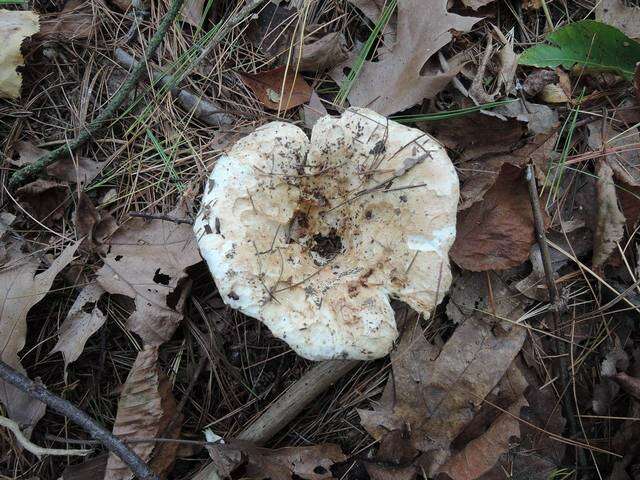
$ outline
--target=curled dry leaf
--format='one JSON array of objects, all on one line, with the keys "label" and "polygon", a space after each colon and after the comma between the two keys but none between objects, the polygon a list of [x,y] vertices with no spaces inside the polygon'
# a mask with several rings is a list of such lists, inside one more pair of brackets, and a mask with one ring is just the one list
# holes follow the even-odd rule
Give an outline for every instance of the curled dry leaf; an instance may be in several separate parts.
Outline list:
[{"label": "curled dry leaf", "polygon": [[[118,408],[112,434],[125,438],[137,437],[144,438],[164,437],[165,429],[177,414],[180,417],[176,425],[181,426],[181,415],[176,410],[176,403],[171,392],[171,383],[160,371],[158,365],[158,347],[145,347],[138,355],[125,382],[118,404]],[[128,480],[133,478],[133,474],[120,458],[111,453],[107,462],[104,480]],[[151,442],[131,445],[132,450],[146,462],[153,456],[155,444]],[[162,449],[164,455],[174,455],[169,464],[175,459],[176,448],[171,451]],[[175,438],[179,435],[180,428],[172,433]]]},{"label": "curled dry leaf", "polygon": [[269,109],[276,110],[287,110],[308,102],[311,97],[313,90],[299,74],[291,67],[282,66],[269,71],[263,72],[256,74],[240,74],[241,79],[252,91],[256,96],[259,102]]},{"label": "curled dry leaf", "polygon": [[[155,220],[148,222],[142,219],[133,219],[119,228],[111,237],[109,253],[104,257],[104,265],[97,273],[97,281],[108,293],[126,295],[134,300],[135,308],[128,321],[128,328],[139,335],[145,344],[159,345],[171,337],[182,318],[182,307],[189,285],[185,269],[201,261],[191,226],[186,224],[177,224],[162,220]],[[186,212],[180,207],[170,214],[177,218],[185,218]]]},{"label": "curled dry leaf", "polygon": [[117,225],[115,219],[109,213],[98,210],[85,192],[82,190],[78,196],[78,200],[74,216],[77,237],[84,240],[84,247],[104,253],[104,247],[107,240],[117,229]]},{"label": "curled dry leaf", "polygon": [[520,169],[510,164],[504,164],[494,184],[486,193],[482,201],[459,213],[456,239],[450,252],[451,258],[462,268],[472,271],[501,270],[519,265],[527,259],[531,247],[535,241],[532,211],[527,186]]},{"label": "curled dry leaf", "polygon": [[324,480],[333,478],[331,468],[334,464],[345,461],[346,457],[337,445],[329,444],[300,447],[291,447],[273,450],[257,447],[250,444],[239,442],[209,446],[207,448],[213,461],[212,467],[222,479],[229,476],[242,465],[242,478],[269,478],[273,480],[289,480],[294,477],[306,480]]},{"label": "curled dry leaf", "polygon": [[[27,314],[32,307],[46,296],[57,274],[71,262],[80,242],[68,245],[45,271],[36,274],[42,262],[35,255],[22,252],[24,245],[18,241],[11,240],[6,243],[6,256],[0,272],[0,302],[2,306],[2,315],[0,319],[0,357],[3,361],[19,371],[25,373],[18,356],[25,344],[27,329]],[[0,379],[0,401],[4,406],[9,417],[18,423],[28,434],[38,421],[44,415],[45,405]]]},{"label": "curled dry leaf", "polygon": [[68,365],[78,359],[84,348],[86,341],[104,324],[106,317],[98,307],[97,304],[103,293],[105,293],[104,289],[97,283],[92,283],[83,288],[74,302],[59,330],[59,339],[50,353],[61,352],[63,356],[65,367],[64,365],[65,381]]},{"label": "curled dry leaf", "polygon": [[[448,0],[433,0],[426,9],[423,0],[398,0],[397,11],[397,37],[389,54],[383,56],[377,62],[365,61],[348,95],[350,105],[367,107],[383,115],[387,115],[403,110],[420,103],[425,98],[431,98],[443,89],[458,72],[458,69],[442,73],[439,67],[426,66],[429,59],[452,39],[452,31],[466,32],[481,19],[453,14],[447,11]],[[353,68],[358,53],[352,53],[351,59],[331,70],[330,75],[340,86],[347,80],[345,69]]]},{"label": "curled dry leaf", "polygon": [[597,178],[596,185],[597,215],[594,236],[594,248],[592,262],[594,267],[602,267],[616,248],[617,242],[620,241],[624,233],[625,217],[619,208],[616,193],[616,189],[613,178],[613,171],[605,158],[598,161],[596,169],[596,174]]},{"label": "curled dry leaf", "polygon": [[22,75],[16,71],[17,68],[23,66],[24,62],[21,52],[21,46],[24,39],[38,32],[39,28],[38,16],[34,12],[28,11],[12,11],[0,9],[0,44],[3,46],[0,49],[0,98],[7,98],[14,99],[19,97],[22,81]]}]

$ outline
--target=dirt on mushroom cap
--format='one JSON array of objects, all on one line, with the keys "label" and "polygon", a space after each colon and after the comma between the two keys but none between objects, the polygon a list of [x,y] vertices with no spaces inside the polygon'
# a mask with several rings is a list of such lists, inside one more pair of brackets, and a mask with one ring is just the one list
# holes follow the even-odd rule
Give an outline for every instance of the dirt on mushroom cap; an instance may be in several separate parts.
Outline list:
[{"label": "dirt on mushroom cap", "polygon": [[454,239],[459,178],[443,148],[424,133],[389,120],[369,110],[352,107],[340,117],[322,117],[314,127],[310,141],[299,127],[279,121],[268,124],[236,143],[227,155],[218,160],[210,177],[194,229],[201,250],[222,296],[230,306],[264,322],[276,336],[287,342],[298,354],[310,359],[346,358],[369,359],[386,356],[398,334],[388,297],[399,298],[421,313],[428,313],[442,298],[450,283],[448,251]]}]

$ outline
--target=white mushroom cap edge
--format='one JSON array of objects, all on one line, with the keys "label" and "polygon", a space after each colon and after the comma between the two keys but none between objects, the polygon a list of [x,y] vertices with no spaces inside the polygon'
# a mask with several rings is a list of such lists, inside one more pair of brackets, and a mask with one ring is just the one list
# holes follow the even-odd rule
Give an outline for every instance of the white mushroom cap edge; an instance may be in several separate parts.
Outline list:
[{"label": "white mushroom cap edge", "polygon": [[278,337],[306,359],[376,359],[389,353],[398,334],[390,298],[399,299],[426,316],[441,300],[451,284],[448,252],[454,240],[459,186],[457,174],[443,147],[422,131],[402,125],[364,108],[350,108],[339,117],[325,116],[318,121],[309,140],[301,129],[289,123],[272,121],[235,143],[228,153],[217,160],[209,178],[194,227],[197,241],[222,298],[229,306],[263,322]]}]

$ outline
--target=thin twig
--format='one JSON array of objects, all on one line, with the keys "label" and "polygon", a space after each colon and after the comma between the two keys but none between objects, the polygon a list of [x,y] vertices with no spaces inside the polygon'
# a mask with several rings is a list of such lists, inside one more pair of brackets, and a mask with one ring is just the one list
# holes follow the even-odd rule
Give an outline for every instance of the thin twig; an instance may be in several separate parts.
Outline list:
[{"label": "thin twig", "polygon": [[237,440],[249,441],[257,445],[263,445],[287,425],[313,401],[329,387],[361,363],[354,360],[345,361],[341,360],[319,362],[307,372],[266,409],[255,422],[250,425],[237,436]]},{"label": "thin twig", "polygon": [[120,458],[140,480],[159,480],[158,476],[152,472],[148,465],[134,452],[121,441],[101,426],[84,412],[69,402],[48,391],[45,387],[32,381],[4,362],[0,360],[0,378],[26,393],[31,397],[39,400],[58,413],[64,416],[85,430],[94,439],[98,440],[108,449]]},{"label": "thin twig", "polygon": [[[156,69],[152,68],[152,78],[153,82],[165,88],[169,89],[179,105],[187,111],[191,113],[193,117],[208,125],[215,126],[229,125],[235,121],[235,117],[224,111],[221,106],[214,101],[197,96],[187,90],[175,87],[176,81],[172,76]],[[131,68],[135,68],[137,64],[133,56],[118,47],[115,52],[115,59],[122,65]]]},{"label": "thin twig", "polygon": [[[551,307],[553,323],[552,328],[556,333],[561,322],[560,316],[563,308],[555,280],[545,231],[544,218],[541,207],[534,172],[533,165],[529,164],[526,169],[526,177],[532,209],[537,242],[540,249],[545,276]],[[561,382],[560,394],[572,437],[577,433],[576,413],[571,399],[567,394],[570,382],[567,369],[565,344],[555,338],[552,339],[558,359],[557,373]],[[584,458],[583,451],[579,450],[578,459]]]},{"label": "thin twig", "polygon": [[39,458],[44,455],[63,456],[85,456],[92,452],[92,450],[76,449],[52,449],[41,447],[33,443],[27,438],[24,435],[20,429],[18,424],[12,420],[3,416],[0,416],[0,425],[5,427],[14,433],[16,439],[21,446]]},{"label": "thin twig", "polygon": [[189,219],[179,218],[168,215],[160,214],[149,214],[141,212],[129,212],[129,216],[133,217],[138,218],[161,220],[172,222],[178,224],[186,224],[193,225],[193,220]]},{"label": "thin twig", "polygon": [[146,70],[147,63],[151,60],[169,28],[181,10],[184,0],[173,0],[169,10],[160,23],[157,30],[150,40],[145,54],[144,61],[137,63],[120,89],[113,97],[102,112],[82,130],[75,139],[47,153],[33,163],[22,168],[13,173],[9,182],[9,187],[14,189],[35,178],[48,166],[73,152],[95,136],[107,123],[126,99]]}]

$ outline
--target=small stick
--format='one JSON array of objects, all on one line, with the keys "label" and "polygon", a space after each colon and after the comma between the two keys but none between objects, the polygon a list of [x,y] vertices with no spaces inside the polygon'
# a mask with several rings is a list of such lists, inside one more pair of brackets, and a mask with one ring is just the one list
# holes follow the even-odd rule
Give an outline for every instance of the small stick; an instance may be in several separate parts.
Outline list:
[{"label": "small stick", "polygon": [[55,411],[69,419],[90,434],[92,438],[98,440],[108,449],[119,457],[140,480],[159,480],[159,478],[139,456],[125,445],[122,441],[114,436],[81,410],[66,400],[48,391],[45,387],[34,382],[23,375],[4,362],[0,360],[0,378],[26,393],[31,397],[40,400]]},{"label": "small stick", "polygon": [[129,216],[139,218],[161,220],[172,222],[178,224],[186,224],[193,225],[193,220],[189,219],[184,219],[162,214],[149,214],[141,212],[129,212]]},{"label": "small stick", "polygon": [[0,416],[0,425],[5,427],[13,432],[19,444],[27,450],[39,458],[44,455],[63,456],[85,456],[92,452],[92,450],[72,449],[52,449],[41,447],[33,443],[27,438],[26,438],[16,422],[4,416]]},{"label": "small stick", "polygon": [[[537,242],[540,249],[545,276],[551,307],[554,331],[557,331],[561,321],[560,315],[563,308],[555,280],[545,232],[544,219],[539,199],[533,165],[529,164],[526,168],[525,177],[527,182],[534,220]],[[576,414],[573,403],[567,394],[569,381],[564,344],[554,337],[553,341],[555,350],[558,357],[558,370],[561,386],[561,399],[566,415],[572,437],[578,432],[577,424],[575,418]],[[583,459],[583,451],[579,450],[578,458]]]},{"label": "small stick", "polygon": [[93,136],[101,130],[122,104],[136,85],[146,69],[147,63],[151,60],[170,26],[181,10],[184,0],[172,0],[169,10],[160,23],[157,30],[150,40],[145,54],[144,61],[138,62],[120,89],[112,98],[102,112],[82,130],[74,140],[68,142],[40,157],[37,161],[14,172],[9,181],[9,187],[14,189],[35,178],[49,165],[66,156],[89,141]]},{"label": "small stick", "polygon": [[[215,102],[197,96],[187,90],[175,87],[175,81],[173,77],[159,70],[152,69],[152,76],[153,82],[169,89],[179,105],[188,112],[192,112],[194,117],[208,125],[215,126],[219,126],[228,125],[234,122],[235,117],[225,112],[220,105]],[[122,65],[133,69],[137,64],[133,56],[118,47],[115,52],[115,59]]]},{"label": "small stick", "polygon": [[329,387],[361,363],[360,361],[351,360],[347,361],[341,360],[332,360],[318,363],[307,372],[266,409],[255,422],[241,432],[236,439],[251,442],[257,445],[263,445],[287,425],[314,400]]}]

